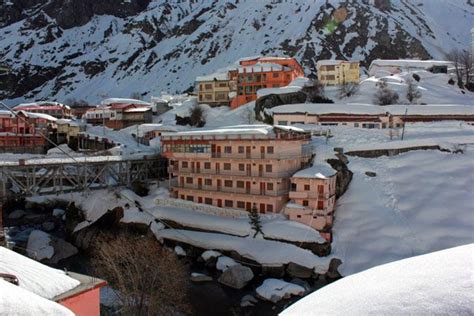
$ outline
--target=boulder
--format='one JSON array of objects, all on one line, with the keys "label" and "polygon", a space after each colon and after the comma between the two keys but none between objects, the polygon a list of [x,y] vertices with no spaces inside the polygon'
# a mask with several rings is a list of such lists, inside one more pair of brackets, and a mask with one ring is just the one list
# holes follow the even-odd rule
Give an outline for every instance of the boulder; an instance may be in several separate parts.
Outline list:
[{"label": "boulder", "polygon": [[54,222],[48,221],[50,222],[46,222],[41,225],[42,230],[49,232],[55,229],[55,225]]},{"label": "boulder", "polygon": [[330,262],[328,272],[326,273],[326,277],[330,279],[338,279],[342,277],[338,270],[338,268],[342,263],[342,261],[341,260],[337,258],[333,258]]},{"label": "boulder", "polygon": [[186,256],[186,251],[180,246],[175,246],[174,248],[174,252],[179,256]]},{"label": "boulder", "polygon": [[308,293],[311,289],[311,287],[308,282],[305,281],[301,279],[297,278],[293,278],[290,282],[294,284],[296,284],[304,288],[305,289],[305,293]]},{"label": "boulder", "polygon": [[365,174],[370,177],[376,177],[377,174],[374,172],[370,171],[366,171]]},{"label": "boulder", "polygon": [[241,265],[231,258],[224,256],[222,256],[217,259],[216,268],[217,269],[221,271],[224,271],[233,266],[239,265]]},{"label": "boulder", "polygon": [[204,274],[198,273],[194,273],[194,271],[191,275],[190,280],[197,283],[202,282],[206,282],[214,280],[211,278],[213,277]]},{"label": "boulder", "polygon": [[245,286],[253,279],[254,275],[251,269],[247,267],[239,265],[230,267],[222,273],[218,280],[222,284],[236,289],[240,289]]},{"label": "boulder", "polygon": [[54,256],[48,261],[54,264],[58,263],[60,260],[68,258],[78,253],[78,249],[70,243],[58,238],[52,237],[50,243],[50,244],[54,249]]},{"label": "boulder", "polygon": [[65,210],[59,208],[55,208],[53,211],[52,215],[56,217],[60,217],[64,215],[65,214]]},{"label": "boulder", "polygon": [[258,301],[254,296],[250,295],[246,295],[242,297],[240,305],[242,307],[249,307],[254,306],[254,304],[258,303]]},{"label": "boulder", "polygon": [[11,219],[18,219],[24,216],[27,213],[24,210],[18,209],[16,210],[15,210],[11,213],[9,214],[8,218]]},{"label": "boulder", "polygon": [[282,266],[262,266],[262,274],[269,277],[279,278],[284,277],[285,273],[285,268],[282,264]]},{"label": "boulder", "polygon": [[290,262],[287,266],[286,270],[288,275],[295,278],[311,278],[311,277],[313,273],[313,269],[307,268],[292,262]]}]

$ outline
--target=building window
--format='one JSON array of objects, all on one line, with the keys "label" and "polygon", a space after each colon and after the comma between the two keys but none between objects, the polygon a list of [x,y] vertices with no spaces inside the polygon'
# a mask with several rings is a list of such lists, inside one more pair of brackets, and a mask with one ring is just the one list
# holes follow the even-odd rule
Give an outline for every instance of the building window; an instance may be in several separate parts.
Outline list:
[{"label": "building window", "polygon": [[244,146],[238,146],[238,152],[239,154],[243,154],[245,149],[244,150]]},{"label": "building window", "polygon": [[245,165],[243,164],[239,164],[239,171],[245,171]]},{"label": "building window", "polygon": [[273,154],[274,152],[274,147],[272,146],[268,146],[267,149],[267,154]]},{"label": "building window", "polygon": [[268,173],[272,172],[272,165],[271,164],[267,164],[266,166],[265,164],[265,171]]},{"label": "building window", "polygon": [[327,75],[326,78],[326,80],[335,80],[335,76],[333,75]]},{"label": "building window", "polygon": [[233,201],[231,200],[225,200],[224,204],[226,206],[224,207],[228,207],[232,208],[233,206]]},{"label": "building window", "polygon": [[245,202],[241,201],[237,201],[237,208],[245,208]]},{"label": "building window", "polygon": [[223,169],[226,170],[231,170],[231,164],[229,163],[224,163],[223,165]]},{"label": "building window", "polygon": [[236,181],[236,187],[239,188],[244,188],[244,181]]},{"label": "building window", "polygon": [[279,73],[278,72],[274,72],[272,76],[274,78],[278,78],[279,77]]},{"label": "building window", "polygon": [[291,183],[291,191],[296,191],[297,189],[297,184],[295,183]]},{"label": "building window", "polygon": [[231,154],[232,152],[232,147],[230,146],[224,146],[224,153]]},{"label": "building window", "polygon": [[184,195],[180,195],[180,197],[183,201],[185,198],[185,196]]},{"label": "building window", "polygon": [[273,190],[273,183],[270,182],[266,184],[266,186],[267,190],[271,190],[269,191]]},{"label": "building window", "polygon": [[266,207],[267,211],[268,212],[273,212],[273,205],[269,204],[268,203]]},{"label": "building window", "polygon": [[210,198],[205,198],[204,201],[205,204],[212,205],[212,199]]},{"label": "building window", "polygon": [[354,127],[359,127],[359,123],[354,123]]},{"label": "building window", "polygon": [[211,94],[205,94],[205,100],[212,100],[213,99],[213,95]]},{"label": "building window", "polygon": [[278,125],[288,125],[288,121],[278,121]]},{"label": "building window", "polygon": [[210,169],[211,167],[211,163],[209,162],[205,162],[204,165],[204,169]]},{"label": "building window", "polygon": [[303,200],[302,203],[303,206],[308,206],[309,204],[308,200]]},{"label": "building window", "polygon": [[182,163],[182,168],[188,168],[188,162],[184,161]]},{"label": "building window", "polygon": [[187,185],[188,184],[192,184],[193,182],[193,178],[191,177],[187,177],[186,180]]},{"label": "building window", "polygon": [[301,218],[301,215],[297,215],[297,218]]},{"label": "building window", "polygon": [[224,186],[227,187],[232,187],[232,180],[225,180],[224,182]]},{"label": "building window", "polygon": [[211,90],[212,88],[212,84],[205,84],[205,89],[207,90]]},{"label": "building window", "polygon": [[207,186],[212,186],[212,179],[204,179],[204,184]]},{"label": "building window", "polygon": [[327,65],[326,67],[326,71],[335,71],[335,65]]},{"label": "building window", "polygon": [[304,186],[304,190],[306,191],[310,191],[310,185],[305,184]]},{"label": "building window", "polygon": [[189,195],[188,195],[186,199],[188,201],[194,202],[192,201],[194,201],[194,197]]}]

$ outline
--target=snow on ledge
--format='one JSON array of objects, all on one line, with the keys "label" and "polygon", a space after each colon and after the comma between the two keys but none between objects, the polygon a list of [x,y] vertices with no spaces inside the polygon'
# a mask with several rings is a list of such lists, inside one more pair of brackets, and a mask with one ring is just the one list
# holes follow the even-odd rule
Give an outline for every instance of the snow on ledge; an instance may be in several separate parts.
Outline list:
[{"label": "snow on ledge", "polygon": [[205,249],[216,249],[226,251],[235,251],[244,257],[255,261],[263,266],[272,267],[278,267],[292,262],[310,269],[313,269],[316,273],[323,274],[328,271],[331,256],[325,257],[319,257],[313,254],[311,251],[300,248],[294,245],[281,242],[258,239],[237,237],[214,233],[207,233],[174,229],[166,229],[154,233],[158,240],[168,239],[192,245],[193,246]]}]

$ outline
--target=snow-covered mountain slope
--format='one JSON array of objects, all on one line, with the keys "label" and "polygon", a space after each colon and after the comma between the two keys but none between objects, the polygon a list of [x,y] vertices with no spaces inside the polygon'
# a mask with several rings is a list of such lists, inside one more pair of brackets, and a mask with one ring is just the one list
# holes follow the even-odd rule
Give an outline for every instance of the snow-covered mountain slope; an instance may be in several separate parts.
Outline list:
[{"label": "snow-covered mountain slope", "polygon": [[2,0],[0,4],[0,66],[11,69],[7,74],[0,75],[0,98],[12,103],[34,99],[51,98],[63,101],[72,97],[96,102],[107,96],[129,97],[131,93],[138,92],[147,97],[165,90],[172,92],[185,90],[191,87],[196,76],[208,73],[225,66],[244,56],[263,54],[295,56],[304,66],[308,75],[314,74],[316,61],[321,58],[360,59],[365,67],[373,58],[396,58],[401,57],[442,58],[445,52],[453,48],[469,48],[470,32],[474,18],[474,6],[470,0],[359,0],[315,0],[311,1],[289,0],[256,1],[252,0],[204,0],[200,1],[136,0],[119,1],[111,0],[93,1],[40,0],[36,1]]}]

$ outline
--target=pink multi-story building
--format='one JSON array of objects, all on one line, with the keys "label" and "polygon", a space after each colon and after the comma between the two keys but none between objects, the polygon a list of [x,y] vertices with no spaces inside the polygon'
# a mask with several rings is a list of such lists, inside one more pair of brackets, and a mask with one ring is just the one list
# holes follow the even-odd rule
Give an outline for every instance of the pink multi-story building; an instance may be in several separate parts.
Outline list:
[{"label": "pink multi-story building", "polygon": [[289,195],[290,201],[285,207],[284,212],[290,219],[310,226],[319,231],[324,238],[331,241],[331,228],[333,223],[336,194],[336,171],[325,163],[319,163],[297,172],[291,177],[291,189]]},{"label": "pink multi-story building", "polygon": [[288,201],[290,189],[290,178],[294,173],[302,168],[306,167],[312,156],[310,141],[310,134],[298,128],[263,125],[243,125],[209,130],[201,130],[173,133],[163,133],[161,137],[163,154],[170,159],[170,176],[175,176],[176,180],[171,188],[172,194],[175,198],[222,207],[249,210],[255,205],[260,213],[273,212],[279,212]]}]

